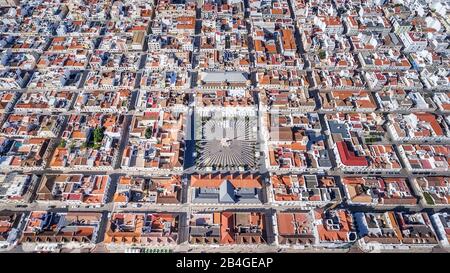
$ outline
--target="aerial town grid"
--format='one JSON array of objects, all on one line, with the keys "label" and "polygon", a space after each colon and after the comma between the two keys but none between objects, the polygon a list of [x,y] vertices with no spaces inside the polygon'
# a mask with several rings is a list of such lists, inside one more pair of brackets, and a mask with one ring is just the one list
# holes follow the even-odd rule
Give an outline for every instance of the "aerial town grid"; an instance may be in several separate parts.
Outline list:
[{"label": "aerial town grid", "polygon": [[450,250],[450,0],[444,0],[9,0],[0,0],[0,252],[125,252],[129,253],[204,252],[441,252]]}]

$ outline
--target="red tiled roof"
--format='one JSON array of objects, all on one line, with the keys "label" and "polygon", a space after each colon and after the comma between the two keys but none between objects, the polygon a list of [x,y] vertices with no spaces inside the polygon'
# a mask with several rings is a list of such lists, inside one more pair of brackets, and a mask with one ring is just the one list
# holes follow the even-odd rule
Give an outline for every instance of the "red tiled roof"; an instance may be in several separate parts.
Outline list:
[{"label": "red tiled roof", "polygon": [[342,163],[345,165],[350,166],[368,166],[368,164],[367,160],[363,157],[356,156],[354,153],[349,151],[347,144],[343,141],[341,141],[336,143]]}]

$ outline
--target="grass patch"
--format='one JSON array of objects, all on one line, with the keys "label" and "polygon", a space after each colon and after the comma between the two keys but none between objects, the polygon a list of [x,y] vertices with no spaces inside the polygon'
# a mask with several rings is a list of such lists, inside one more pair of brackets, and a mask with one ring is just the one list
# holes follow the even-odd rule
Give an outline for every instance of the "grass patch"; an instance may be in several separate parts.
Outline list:
[{"label": "grass patch", "polygon": [[435,203],[433,199],[429,193],[427,192],[423,192],[423,195],[427,203],[427,204],[432,205],[436,204]]}]

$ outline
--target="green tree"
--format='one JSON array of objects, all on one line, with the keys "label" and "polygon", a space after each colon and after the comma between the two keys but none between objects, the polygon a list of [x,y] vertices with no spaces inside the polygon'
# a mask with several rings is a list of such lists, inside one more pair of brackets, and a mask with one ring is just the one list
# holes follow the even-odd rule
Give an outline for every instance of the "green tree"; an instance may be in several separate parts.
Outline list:
[{"label": "green tree", "polygon": [[326,57],[326,52],[323,50],[321,50],[318,55],[320,59],[325,59]]},{"label": "green tree", "polygon": [[60,148],[64,148],[66,145],[66,141],[65,140],[61,140],[60,144],[59,145]]},{"label": "green tree", "polygon": [[98,143],[101,142],[104,136],[104,129],[102,127],[99,127],[95,128],[93,133],[94,137],[94,143]]},{"label": "green tree", "polygon": [[147,127],[145,133],[145,137],[146,139],[150,139],[152,135],[152,129],[151,127]]}]

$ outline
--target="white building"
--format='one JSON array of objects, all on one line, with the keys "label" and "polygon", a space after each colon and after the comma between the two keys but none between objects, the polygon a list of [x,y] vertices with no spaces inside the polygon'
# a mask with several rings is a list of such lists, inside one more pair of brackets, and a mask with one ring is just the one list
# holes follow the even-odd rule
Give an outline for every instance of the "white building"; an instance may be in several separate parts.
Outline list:
[{"label": "white building", "polygon": [[428,42],[426,38],[421,35],[417,33],[409,32],[405,33],[403,33],[399,35],[400,39],[402,42],[404,46],[404,52],[416,52],[421,51],[426,49]]}]

